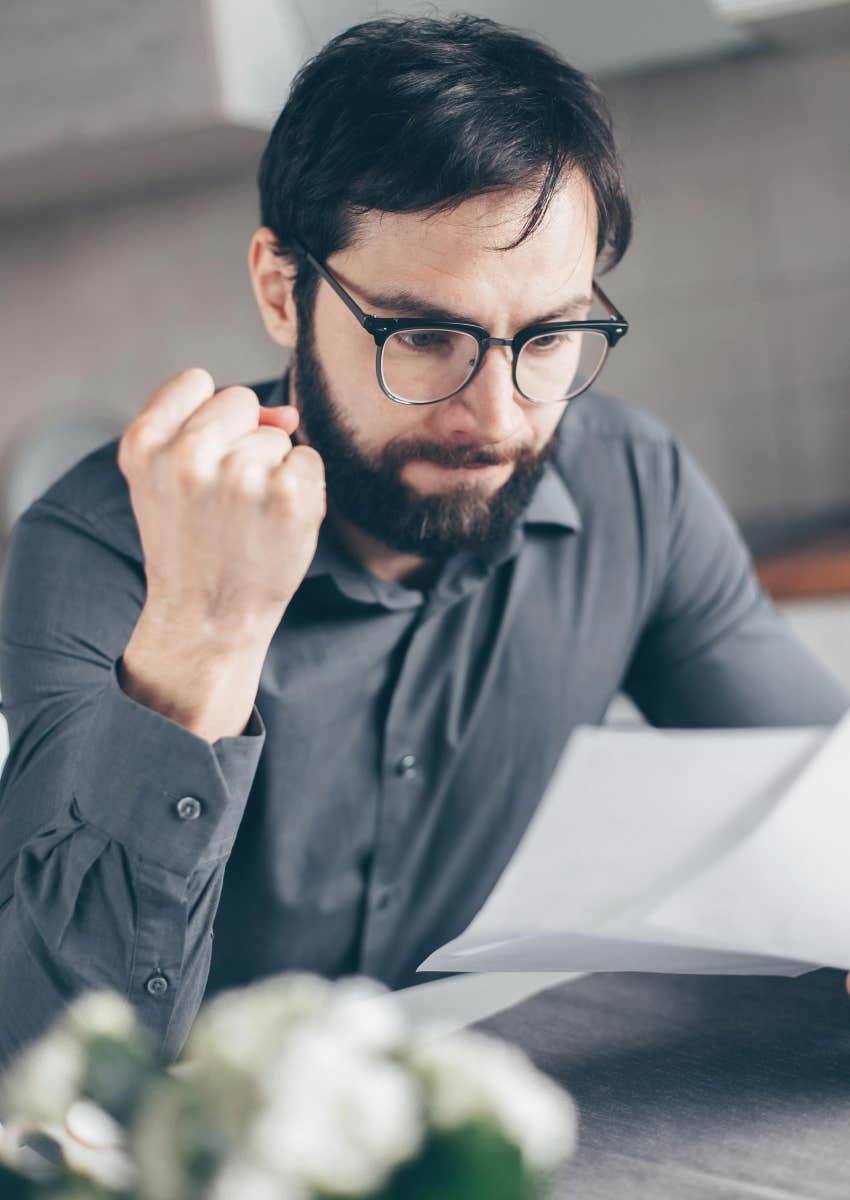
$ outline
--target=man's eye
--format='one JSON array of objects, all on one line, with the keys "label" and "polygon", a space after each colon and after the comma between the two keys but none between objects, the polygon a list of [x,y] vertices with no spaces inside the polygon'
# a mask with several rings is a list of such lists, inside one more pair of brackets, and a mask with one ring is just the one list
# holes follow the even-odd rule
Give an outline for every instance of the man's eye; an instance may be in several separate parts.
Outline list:
[{"label": "man's eye", "polygon": [[572,335],[567,332],[561,332],[548,335],[541,335],[532,339],[524,348],[539,352],[544,352],[556,350],[569,344],[572,340]]},{"label": "man's eye", "polygon": [[446,332],[437,330],[411,330],[395,335],[407,349],[424,350],[443,349],[450,344],[451,338]]}]

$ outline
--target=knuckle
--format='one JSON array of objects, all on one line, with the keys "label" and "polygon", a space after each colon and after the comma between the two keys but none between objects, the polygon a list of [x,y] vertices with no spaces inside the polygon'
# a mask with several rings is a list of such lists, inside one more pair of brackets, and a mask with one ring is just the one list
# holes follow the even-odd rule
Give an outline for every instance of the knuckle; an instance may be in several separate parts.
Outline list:
[{"label": "knuckle", "polygon": [[314,479],[324,486],[326,480],[324,462],[317,452],[313,451],[313,460],[312,465],[314,473]]},{"label": "knuckle", "polygon": [[178,373],[174,379],[182,384],[190,387],[194,390],[212,393],[216,387],[211,373],[205,368],[199,367],[189,367]]},{"label": "knuckle", "polygon": [[290,437],[284,430],[267,427],[263,427],[263,432],[265,436],[269,437],[274,444],[276,449],[280,454],[282,460],[290,454],[293,449],[293,445]]},{"label": "knuckle", "polygon": [[299,495],[299,482],[292,472],[282,471],[278,476],[275,494],[280,504],[287,509],[291,509],[296,505]]},{"label": "knuckle", "polygon": [[131,444],[128,438],[128,431],[124,431],[118,442],[116,459],[118,467],[122,474],[127,476],[128,471],[132,469],[131,465],[132,453],[130,447]]},{"label": "knuckle", "polygon": [[186,455],[191,456],[205,451],[209,444],[210,439],[206,429],[199,426],[195,426],[182,429],[173,442],[175,453],[179,456]]},{"label": "knuckle", "polygon": [[217,395],[223,399],[226,399],[228,403],[241,406],[248,410],[255,410],[259,408],[259,400],[255,392],[247,386],[241,385],[231,385],[221,390]]},{"label": "knuckle", "polygon": [[219,469],[219,477],[228,490],[240,496],[255,496],[264,489],[265,470],[262,463],[254,458],[234,453],[225,456],[221,461]]},{"label": "knuckle", "polygon": [[296,456],[306,475],[310,478],[324,482],[325,476],[324,462],[319,453],[312,446],[298,446],[293,449],[292,453]]},{"label": "knuckle", "polygon": [[152,430],[149,424],[142,418],[136,418],[124,431],[119,439],[117,457],[119,468],[123,471],[131,470],[136,459],[143,457],[153,444]]},{"label": "knuckle", "polygon": [[280,465],[289,454],[292,448],[292,444],[288,435],[282,430],[268,426],[262,426],[252,431],[251,439],[259,447],[268,453],[271,461],[272,456],[278,456],[276,465]]},{"label": "knuckle", "polygon": [[210,452],[208,438],[202,430],[186,430],[175,442],[172,451],[176,474],[180,481],[186,483],[194,483],[206,477],[210,460]]}]

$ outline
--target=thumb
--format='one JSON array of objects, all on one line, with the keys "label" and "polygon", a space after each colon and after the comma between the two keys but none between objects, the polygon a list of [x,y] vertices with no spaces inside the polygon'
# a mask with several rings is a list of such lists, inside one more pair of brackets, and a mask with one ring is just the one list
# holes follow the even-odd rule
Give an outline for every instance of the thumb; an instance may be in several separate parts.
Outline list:
[{"label": "thumb", "polygon": [[271,426],[279,428],[289,435],[293,433],[300,421],[300,413],[293,405],[266,408],[261,405],[259,409],[259,415],[258,426]]},{"label": "thumb", "polygon": [[845,987],[849,995],[850,993],[850,974],[847,974],[845,980]]}]

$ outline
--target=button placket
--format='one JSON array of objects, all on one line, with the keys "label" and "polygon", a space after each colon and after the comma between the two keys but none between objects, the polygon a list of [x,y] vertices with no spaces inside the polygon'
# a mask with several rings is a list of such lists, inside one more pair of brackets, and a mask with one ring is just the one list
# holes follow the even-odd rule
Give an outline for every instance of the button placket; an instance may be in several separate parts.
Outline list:
[{"label": "button placket", "polygon": [[426,612],[422,611],[411,637],[387,709],[382,732],[383,752],[379,814],[372,865],[373,881],[360,955],[361,970],[376,973],[391,951],[388,941],[398,911],[399,891],[398,871],[405,854],[404,847],[413,814],[410,805],[419,794],[425,773],[419,756],[411,746],[412,737],[418,738],[417,704],[418,682],[427,672],[433,628],[426,624]]},{"label": "button placket", "polygon": [[381,885],[375,890],[374,906],[375,910],[380,912],[387,909],[392,899],[394,888],[390,885]]}]

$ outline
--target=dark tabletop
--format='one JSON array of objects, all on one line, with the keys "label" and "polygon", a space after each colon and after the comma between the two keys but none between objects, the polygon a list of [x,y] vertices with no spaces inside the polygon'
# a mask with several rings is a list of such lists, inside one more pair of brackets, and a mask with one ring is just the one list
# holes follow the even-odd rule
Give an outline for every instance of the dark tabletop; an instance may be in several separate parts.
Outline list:
[{"label": "dark tabletop", "polygon": [[850,1000],[844,990],[844,972],[822,969],[797,978],[664,975],[639,973],[597,974],[547,990],[476,1026],[519,1044],[540,1067],[568,1089],[579,1106],[579,1142],[576,1156],[556,1173],[552,1196],[572,1200],[701,1200],[748,1197],[776,1200],[848,1200],[850,1196]]}]

